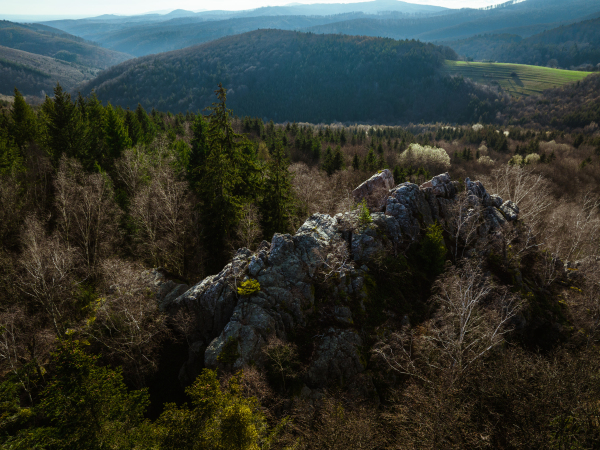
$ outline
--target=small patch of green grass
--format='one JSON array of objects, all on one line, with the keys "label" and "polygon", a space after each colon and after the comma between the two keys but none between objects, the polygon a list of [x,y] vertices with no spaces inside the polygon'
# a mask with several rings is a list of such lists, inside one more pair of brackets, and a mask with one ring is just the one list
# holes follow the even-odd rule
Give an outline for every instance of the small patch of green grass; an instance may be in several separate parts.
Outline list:
[{"label": "small patch of green grass", "polygon": [[490,85],[498,85],[508,93],[516,97],[534,95],[548,89],[579,81],[591,74],[592,72],[575,71],[536,66],[517,64],[456,61],[446,61],[445,68],[446,72],[453,75],[461,75],[465,78],[469,78],[478,83]]}]

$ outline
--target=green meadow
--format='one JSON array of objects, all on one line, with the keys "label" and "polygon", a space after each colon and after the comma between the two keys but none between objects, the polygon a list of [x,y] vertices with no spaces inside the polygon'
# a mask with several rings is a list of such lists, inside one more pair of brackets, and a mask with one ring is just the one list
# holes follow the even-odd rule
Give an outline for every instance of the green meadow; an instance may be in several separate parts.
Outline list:
[{"label": "green meadow", "polygon": [[547,89],[579,81],[588,76],[592,72],[575,71],[528,65],[504,63],[497,63],[454,61],[446,61],[446,71],[452,74],[459,74],[476,82],[489,85],[498,85],[511,95],[519,97],[538,94]]}]

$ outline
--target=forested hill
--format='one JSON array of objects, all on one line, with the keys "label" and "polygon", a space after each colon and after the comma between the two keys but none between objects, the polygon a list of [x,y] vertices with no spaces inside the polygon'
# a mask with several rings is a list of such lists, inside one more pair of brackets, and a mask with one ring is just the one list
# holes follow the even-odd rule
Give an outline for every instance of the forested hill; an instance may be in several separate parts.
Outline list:
[{"label": "forested hill", "polygon": [[[312,27],[306,30],[318,33],[341,33],[353,35],[366,35],[391,37],[397,39],[415,38],[425,41],[437,41],[461,39],[484,33],[506,33],[518,27],[521,37],[530,36],[546,29],[554,28],[560,24],[566,24],[593,18],[600,14],[600,3],[596,0],[527,0],[517,3],[508,2],[496,8],[485,10],[462,9],[446,14],[419,18],[393,17],[383,16],[379,18],[365,18],[342,21]],[[545,26],[540,31],[540,24]]]},{"label": "forested hill", "polygon": [[588,64],[593,65],[600,63],[600,17],[566,26],[557,27],[524,39],[517,35],[495,35],[489,34],[476,36],[468,39],[446,43],[458,53],[477,60],[492,60],[500,62],[507,62],[567,68]]},{"label": "forested hill", "polygon": [[94,89],[100,99],[124,107],[135,108],[139,101],[144,107],[180,112],[201,110],[212,103],[216,86],[221,82],[228,90],[228,105],[238,115],[257,116],[277,121],[342,122],[376,121],[386,123],[402,121],[441,120],[454,122],[471,119],[474,114],[481,114],[481,100],[493,99],[493,94],[479,90],[467,81],[441,76],[443,60],[457,57],[451,49],[415,41],[397,41],[390,39],[333,35],[319,35],[277,30],[259,30],[184,49],[136,59],[111,68],[84,86],[82,93],[86,95]]},{"label": "forested hill", "polygon": [[80,38],[48,26],[37,24],[22,24],[5,21],[0,21],[0,45],[34,54],[45,56],[94,68],[104,69],[131,58],[129,55],[99,47]]}]

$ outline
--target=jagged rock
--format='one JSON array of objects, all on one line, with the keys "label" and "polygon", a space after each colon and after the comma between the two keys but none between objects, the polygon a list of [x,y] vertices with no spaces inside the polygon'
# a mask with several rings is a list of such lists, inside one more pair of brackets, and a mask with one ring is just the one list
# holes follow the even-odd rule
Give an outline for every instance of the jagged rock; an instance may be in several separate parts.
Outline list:
[{"label": "jagged rock", "polygon": [[352,256],[355,261],[359,261],[366,262],[383,249],[381,241],[378,237],[378,227],[372,224],[363,227],[352,234],[351,246]]},{"label": "jagged rock", "polygon": [[491,195],[490,195],[492,206],[496,208],[500,208],[503,203],[503,199],[500,196],[493,194]]},{"label": "jagged rock", "polygon": [[519,209],[517,205],[510,200],[508,200],[502,204],[499,209],[504,215],[507,221],[514,221],[518,219]]},{"label": "jagged rock", "polygon": [[412,240],[416,239],[420,232],[421,224],[429,225],[434,222],[429,204],[425,197],[424,192],[415,184],[406,182],[392,189],[387,200],[385,214],[394,217],[398,222],[401,232]]},{"label": "jagged rock", "polygon": [[308,371],[308,378],[311,384],[315,386],[325,386],[333,382],[337,382],[340,386],[346,384],[358,374],[364,372],[365,367],[361,361],[359,349],[362,344],[361,338],[353,331],[330,328],[325,335],[321,337],[316,350],[316,355]]},{"label": "jagged rock", "polygon": [[492,206],[492,201],[491,197],[487,192],[480,181],[476,181],[472,182],[468,177],[465,180],[466,189],[469,197],[474,206],[480,206],[487,207]]},{"label": "jagged rock", "polygon": [[431,189],[431,193],[436,196],[448,199],[454,198],[457,192],[457,182],[453,182],[450,177],[448,173],[446,173],[433,177],[432,180],[422,184],[420,187],[421,190],[426,190],[429,188]]},{"label": "jagged rock", "polygon": [[[283,339],[298,326],[307,327],[315,310],[315,288],[333,261],[347,260],[328,281],[331,296],[345,302],[351,299],[365,311],[363,300],[367,299],[366,281],[368,269],[365,264],[392,242],[397,250],[404,248],[419,240],[428,224],[451,219],[457,196],[457,183],[452,181],[447,173],[439,175],[420,187],[412,183],[404,183],[390,189],[393,179],[388,171],[384,171],[362,184],[355,192],[358,197],[366,198],[376,192],[382,212],[372,211],[372,224],[358,226],[358,211],[335,215],[315,214],[306,220],[295,234],[275,234],[270,243],[263,241],[254,254],[249,249],[240,249],[229,264],[218,274],[208,277],[164,306],[171,315],[182,309],[194,313],[196,329],[192,337],[188,361],[181,370],[181,383],[192,381],[202,367],[223,367],[235,370],[249,364],[261,365],[264,359],[263,348],[272,335]],[[350,307],[339,305],[329,307],[327,320],[333,320],[341,328],[331,328],[319,338],[305,381],[312,388],[324,388],[333,381],[370,396],[377,395],[368,375],[364,373],[366,363],[360,357],[361,338],[355,326]],[[496,207],[502,199],[489,195],[480,182],[467,180],[467,189],[472,202],[483,208],[473,208],[473,214],[482,214],[480,232],[482,237],[500,228],[506,220]],[[248,296],[240,296],[237,291],[240,282],[249,278],[257,279],[260,289]],[[506,202],[500,207],[514,204]]]},{"label": "jagged rock", "polygon": [[384,209],[386,200],[387,194],[394,186],[394,181],[392,172],[386,169],[374,175],[368,180],[364,182],[352,192],[354,200],[359,202],[366,198],[367,206],[373,211],[380,211]]}]

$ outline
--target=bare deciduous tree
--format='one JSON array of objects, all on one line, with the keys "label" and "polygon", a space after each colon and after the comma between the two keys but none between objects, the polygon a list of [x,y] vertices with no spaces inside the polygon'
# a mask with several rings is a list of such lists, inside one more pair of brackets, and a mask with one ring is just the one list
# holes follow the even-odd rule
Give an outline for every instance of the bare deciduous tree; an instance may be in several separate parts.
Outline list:
[{"label": "bare deciduous tree", "polygon": [[102,261],[101,270],[105,295],[96,302],[94,314],[82,332],[92,341],[98,343],[106,356],[123,365],[125,373],[138,387],[144,386],[145,376],[157,369],[157,354],[163,341],[169,337],[165,316],[161,313],[148,285],[148,280],[141,267],[116,259]]},{"label": "bare deciduous tree", "polygon": [[241,209],[241,217],[236,229],[237,240],[235,241],[234,250],[236,250],[240,246],[253,250],[256,244],[262,236],[262,231],[260,225],[260,216],[257,207],[251,203],[245,203]]},{"label": "bare deciduous tree", "polygon": [[500,196],[504,200],[511,200],[519,206],[520,212],[520,219],[527,223],[531,227],[535,229],[543,222],[546,210],[551,206],[552,201],[549,184],[541,174],[534,173],[533,169],[514,165],[505,165],[493,171],[491,175],[482,179],[483,183],[489,192],[492,192]]},{"label": "bare deciduous tree", "polygon": [[437,293],[432,299],[436,304],[438,309],[432,318],[422,328],[402,330],[374,349],[375,354],[382,358],[394,370],[400,373],[416,377],[429,383],[440,374],[444,374],[444,378],[451,386],[488,353],[504,341],[504,337],[511,329],[511,320],[519,311],[521,304],[519,298],[506,292],[494,292],[490,283],[482,273],[476,262],[467,262],[463,268],[454,268],[442,276],[436,283]]},{"label": "bare deciduous tree", "polygon": [[62,156],[55,182],[56,195],[55,202],[58,213],[58,221],[61,237],[67,246],[75,246],[79,248],[88,268],[93,271],[99,259],[109,253],[118,235],[117,230],[118,218],[120,211],[115,202],[111,182],[106,174],[86,174],[79,162]]},{"label": "bare deciduous tree", "polygon": [[192,205],[186,181],[179,181],[172,166],[173,160],[169,157],[163,159],[156,166],[149,168],[150,183],[139,187],[131,202],[131,214],[138,225],[140,232],[138,240],[140,250],[154,266],[164,266],[170,271],[181,275],[185,273],[185,254],[191,223]]},{"label": "bare deciduous tree", "polygon": [[61,243],[58,236],[46,237],[42,224],[32,216],[25,220],[25,229],[22,236],[23,251],[18,263],[22,269],[18,276],[17,283],[25,295],[32,299],[34,303],[43,309],[51,323],[56,334],[60,337],[65,331],[65,321],[73,310],[74,292],[77,285],[76,272],[81,259],[77,248],[68,248]]},{"label": "bare deciduous tree", "polygon": [[26,316],[21,306],[13,306],[4,311],[0,312],[0,370],[2,375],[9,373],[13,375],[27,394],[31,403],[33,403],[31,392],[37,381],[43,381],[43,374],[42,367],[47,360],[55,340],[55,334],[50,330],[43,327],[35,317]]}]

